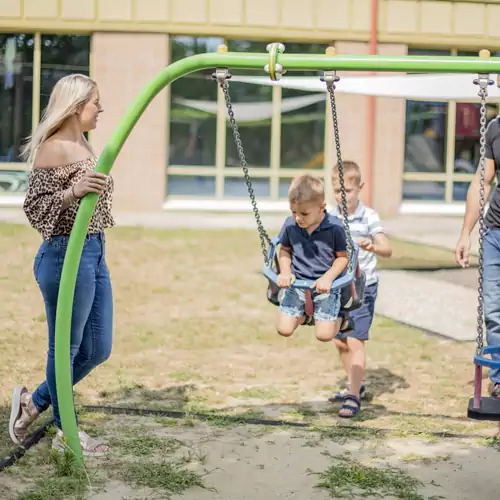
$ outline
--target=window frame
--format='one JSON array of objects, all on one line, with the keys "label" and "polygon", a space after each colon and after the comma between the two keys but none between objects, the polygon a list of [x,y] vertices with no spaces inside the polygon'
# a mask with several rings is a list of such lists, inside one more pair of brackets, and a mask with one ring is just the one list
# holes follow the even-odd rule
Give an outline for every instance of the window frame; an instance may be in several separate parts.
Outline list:
[{"label": "window frame", "polygon": [[[466,201],[459,201],[453,199],[455,183],[471,182],[474,177],[474,173],[455,173],[455,166],[456,128],[457,106],[457,101],[449,100],[448,105],[446,126],[445,157],[446,159],[444,172],[433,173],[415,172],[403,172],[402,179],[402,185],[405,181],[420,182],[444,182],[445,186],[443,200],[415,200],[402,197],[401,203],[405,203],[425,205],[434,205],[437,203],[445,205],[460,206],[464,205]],[[452,48],[450,51],[450,56],[457,56],[459,52],[468,52],[464,49]],[[408,47],[408,50],[414,49],[419,50],[426,50],[419,47]]]},{"label": "window frame", "polygon": [[[215,165],[202,167],[174,164],[170,164],[167,156],[166,163],[166,178],[165,201],[193,199],[200,200],[242,200],[246,197],[231,197],[224,193],[225,178],[244,178],[242,168],[226,167],[226,141],[233,140],[230,130],[226,125],[227,110],[223,93],[219,90],[217,94],[217,124]],[[302,168],[281,168],[281,136],[282,132],[281,115],[282,89],[278,86],[272,86],[272,107],[270,157],[270,163],[269,168],[252,168],[251,178],[269,179],[269,196],[265,197],[259,196],[261,200],[276,202],[285,200],[279,195],[280,189],[280,180],[289,178],[305,173],[311,173],[325,181],[329,180],[331,173],[331,166],[335,160],[335,154],[333,142],[333,126],[328,95],[325,92],[325,122],[323,142],[323,168],[312,169]],[[216,177],[216,189],[215,196],[177,195],[168,193],[168,177],[177,175],[190,176],[204,175]],[[325,191],[330,200],[333,196],[333,191],[330,182],[325,182]],[[230,37],[225,37],[222,43],[228,45],[229,40],[238,40],[246,41],[246,38]],[[318,45],[324,45],[325,49],[331,44],[331,40],[314,42]],[[205,38],[210,35],[199,34],[191,38]],[[172,96],[170,95],[168,106],[170,107]],[[170,42],[170,57],[172,53],[172,47]],[[170,145],[170,131],[167,139]],[[245,144],[243,132],[241,141]],[[186,35],[173,35],[170,39],[175,36],[188,36]]]},{"label": "window frame", "polygon": [[[57,32],[51,31],[38,31],[34,32],[27,30],[22,33],[33,35],[33,65],[32,108],[32,127],[31,132],[33,133],[39,123],[40,112],[41,94],[42,52],[42,36],[47,35],[58,34]],[[21,172],[30,170],[29,165],[25,162],[0,162],[0,172],[5,171],[16,171]],[[89,64],[89,73],[92,77],[92,55],[93,51],[92,32],[76,33],[79,35],[90,36]],[[9,195],[0,191],[0,197]],[[16,195],[21,193],[15,193]]]}]

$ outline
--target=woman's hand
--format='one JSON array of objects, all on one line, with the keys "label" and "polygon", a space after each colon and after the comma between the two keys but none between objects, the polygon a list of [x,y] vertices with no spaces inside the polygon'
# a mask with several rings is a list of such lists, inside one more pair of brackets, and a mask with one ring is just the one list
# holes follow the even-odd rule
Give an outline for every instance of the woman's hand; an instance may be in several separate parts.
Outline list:
[{"label": "woman's hand", "polygon": [[88,171],[85,175],[83,179],[73,186],[73,194],[79,199],[89,193],[93,193],[102,194],[106,186],[108,177],[104,174],[93,171]]}]

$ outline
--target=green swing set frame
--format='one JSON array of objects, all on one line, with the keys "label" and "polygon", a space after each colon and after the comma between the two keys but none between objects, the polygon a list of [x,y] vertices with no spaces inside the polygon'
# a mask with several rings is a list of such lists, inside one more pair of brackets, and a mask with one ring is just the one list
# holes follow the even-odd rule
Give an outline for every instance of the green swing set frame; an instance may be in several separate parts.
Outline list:
[{"label": "green swing set frame", "polygon": [[[500,74],[500,58],[491,58],[488,50],[482,50],[478,57],[424,56],[336,55],[334,47],[327,47],[325,55],[299,54],[285,54],[283,44],[273,43],[268,46],[268,53],[230,53],[223,44],[217,52],[197,55],[180,60],[166,67],[142,89],[130,106],[98,159],[96,171],[109,174],[118,155],[135,125],[155,96],[164,88],[176,80],[193,72],[208,69],[245,69],[266,71],[272,80],[278,80],[284,72],[303,71],[333,72],[341,70],[352,71],[442,73],[474,73],[484,80],[489,81],[489,74]],[[84,467],[82,449],[79,441],[73,396],[70,361],[70,331],[76,279],[85,238],[97,200],[97,194],[88,194],[82,199],[69,241],[62,272],[57,306],[55,351],[56,383],[63,432],[70,450],[74,453],[76,466]]]}]

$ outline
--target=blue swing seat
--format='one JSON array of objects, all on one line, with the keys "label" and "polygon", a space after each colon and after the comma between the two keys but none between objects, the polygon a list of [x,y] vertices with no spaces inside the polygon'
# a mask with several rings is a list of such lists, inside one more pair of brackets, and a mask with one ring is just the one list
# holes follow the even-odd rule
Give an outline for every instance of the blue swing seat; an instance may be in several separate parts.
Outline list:
[{"label": "blue swing seat", "polygon": [[500,360],[496,361],[490,358],[486,358],[485,355],[495,353],[500,355],[500,345],[496,346],[489,346],[485,347],[481,350],[481,354],[476,354],[474,357],[474,365],[484,366],[496,369],[500,368]]},{"label": "blue swing seat", "polygon": [[[486,421],[500,421],[500,398],[492,397],[481,397],[479,401],[479,406],[475,408],[474,398],[470,398],[467,412],[468,418]],[[495,353],[500,354],[500,346],[488,346],[481,349],[481,353],[474,356],[474,363],[476,367],[483,366],[490,368],[500,368],[500,362],[484,356]],[[481,376],[480,372],[475,374],[477,378]],[[480,384],[478,390],[480,393]]]},{"label": "blue swing seat", "polygon": [[[353,250],[350,257],[350,266],[348,265],[346,269],[332,284],[331,290],[337,290],[342,289],[351,284],[357,276],[359,247],[354,241],[353,243]],[[272,265],[276,256],[276,250],[279,244],[279,237],[275,237],[271,239],[271,243],[268,248],[268,260],[269,264],[264,264],[263,269],[263,273],[269,281],[277,286],[278,274],[273,268]],[[296,280],[291,286],[292,288],[305,289],[310,289],[314,282],[313,280]],[[348,271],[350,267],[351,272]]]}]

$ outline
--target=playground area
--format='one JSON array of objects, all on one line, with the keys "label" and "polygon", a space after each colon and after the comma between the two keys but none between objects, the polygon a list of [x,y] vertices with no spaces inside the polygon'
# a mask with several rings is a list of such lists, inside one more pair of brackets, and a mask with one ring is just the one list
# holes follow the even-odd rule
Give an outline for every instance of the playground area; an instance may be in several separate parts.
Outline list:
[{"label": "playground area", "polygon": [[[459,342],[377,316],[368,349],[366,385],[368,396],[357,419],[346,421],[337,417],[339,407],[326,399],[345,383],[334,346],[317,342],[311,330],[303,326],[292,339],[281,339],[274,331],[275,308],[267,302],[257,233],[253,230],[116,227],[107,233],[107,255],[114,288],[115,311],[114,348],[110,359],[76,387],[76,402],[84,430],[103,437],[113,447],[110,456],[86,461],[86,476],[73,470],[66,459],[50,453],[52,429],[15,464],[0,473],[0,499],[23,500],[86,498],[97,500],[179,499],[196,500],[250,500],[273,498],[315,500],[334,498],[437,499],[488,499],[498,496],[498,424],[467,420],[466,409],[473,390],[473,341]],[[31,390],[45,377],[46,324],[42,299],[32,275],[32,259],[40,240],[37,234],[26,225],[0,223],[0,304],[2,353],[0,399],[0,448],[3,458],[13,449],[7,430],[11,387],[22,382]],[[454,267],[450,250],[393,239],[394,254],[391,260],[380,260],[381,269],[441,269],[441,274]],[[82,404],[175,412],[140,416],[84,410]],[[436,300],[441,300],[439,289],[432,288]]]}]

